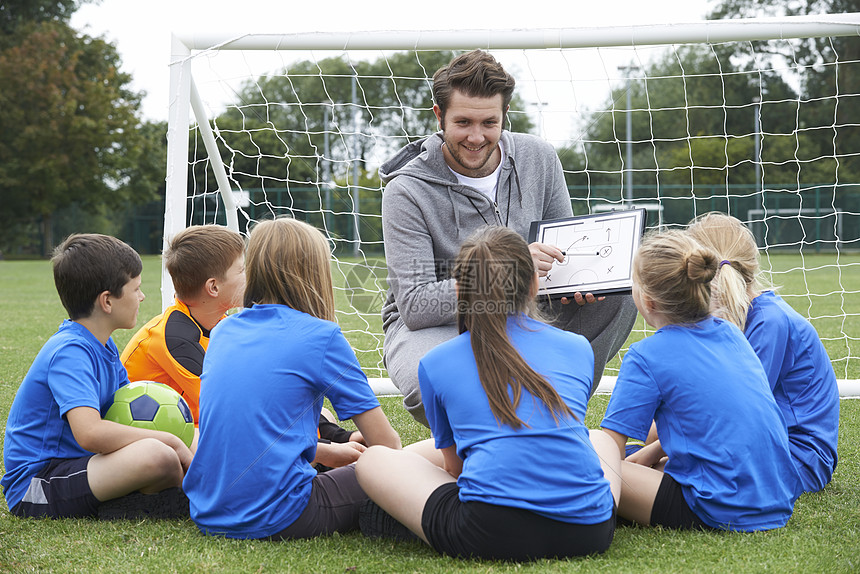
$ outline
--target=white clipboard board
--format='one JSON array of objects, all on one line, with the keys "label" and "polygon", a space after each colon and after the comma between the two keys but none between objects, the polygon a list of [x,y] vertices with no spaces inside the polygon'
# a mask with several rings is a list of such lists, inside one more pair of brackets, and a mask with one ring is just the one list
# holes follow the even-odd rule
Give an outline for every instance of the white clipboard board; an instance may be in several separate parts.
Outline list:
[{"label": "white clipboard board", "polygon": [[644,229],[646,211],[642,209],[624,210],[552,220],[535,221],[530,225],[529,242],[539,242],[556,246],[565,253],[564,262],[554,261],[552,268],[545,277],[539,279],[539,295],[548,295],[553,298],[570,297],[576,292],[603,295],[617,293],[629,293],[632,289],[633,258],[639,246]]}]

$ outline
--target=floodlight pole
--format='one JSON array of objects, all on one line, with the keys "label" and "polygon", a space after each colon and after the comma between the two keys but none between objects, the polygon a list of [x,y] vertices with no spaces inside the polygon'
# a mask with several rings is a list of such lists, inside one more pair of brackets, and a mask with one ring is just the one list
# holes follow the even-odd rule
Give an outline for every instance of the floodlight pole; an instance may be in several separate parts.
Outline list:
[{"label": "floodlight pole", "polygon": [[754,147],[755,189],[757,196],[761,191],[761,206],[763,210],[765,206],[764,197],[761,181],[761,98],[757,96],[753,98],[754,110]]},{"label": "floodlight pole", "polygon": [[329,105],[323,106],[323,130],[324,142],[322,164],[322,174],[323,172],[322,183],[324,192],[323,209],[323,222],[324,228],[329,236],[331,235],[329,217],[332,184],[331,180],[330,153],[329,128]]},{"label": "floodlight pole", "polygon": [[352,76],[351,95],[353,106],[353,128],[354,132],[353,139],[353,192],[352,196],[353,222],[353,255],[357,257],[360,252],[359,223],[359,195],[360,191],[359,180],[359,127],[358,122],[359,114],[357,100],[357,72]]},{"label": "floodlight pole", "polygon": [[627,207],[633,207],[633,179],[632,128],[632,121],[631,110],[632,106],[631,89],[631,79],[630,74],[633,72],[638,72],[640,68],[635,65],[618,66],[618,70],[626,75],[626,156],[624,169],[625,171],[625,202]]}]

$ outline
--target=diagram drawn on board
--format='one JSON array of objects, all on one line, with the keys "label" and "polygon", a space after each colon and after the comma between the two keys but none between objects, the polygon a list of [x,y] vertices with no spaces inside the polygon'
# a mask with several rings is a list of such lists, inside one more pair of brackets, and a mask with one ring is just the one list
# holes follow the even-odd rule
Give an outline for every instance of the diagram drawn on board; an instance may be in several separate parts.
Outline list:
[{"label": "diagram drawn on board", "polygon": [[554,296],[568,296],[576,292],[599,294],[626,292],[632,290],[632,261],[644,229],[645,210],[641,209],[626,210],[560,219],[533,222],[530,229],[529,240],[556,246],[565,254],[563,262],[555,261],[546,276],[540,278],[539,293]]}]

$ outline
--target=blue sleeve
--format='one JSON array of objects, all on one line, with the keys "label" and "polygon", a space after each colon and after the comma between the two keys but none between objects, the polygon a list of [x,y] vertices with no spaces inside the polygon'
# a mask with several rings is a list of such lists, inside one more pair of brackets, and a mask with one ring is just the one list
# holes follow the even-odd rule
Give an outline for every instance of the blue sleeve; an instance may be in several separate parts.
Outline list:
[{"label": "blue sleeve", "polygon": [[340,420],[346,420],[379,406],[378,401],[372,390],[353,350],[339,328],[332,332],[322,360],[321,373],[322,394],[329,398]]},{"label": "blue sleeve", "polygon": [[764,313],[759,313],[753,321],[745,326],[744,334],[761,362],[767,375],[769,385],[772,391],[779,380],[786,354],[789,350],[789,329],[780,318],[771,314],[766,317]]},{"label": "blue sleeve", "polygon": [[435,447],[438,449],[446,448],[455,444],[453,435],[453,431],[448,420],[444,407],[435,391],[422,362],[419,362],[418,374],[422,400],[424,405],[425,413],[427,419],[435,442]]},{"label": "blue sleeve", "polygon": [[[90,407],[102,413],[103,398],[101,394],[102,386],[98,379],[93,358],[86,348],[73,344],[64,346],[60,351],[52,357],[47,373],[47,383],[54,398],[59,408],[59,413],[62,417],[71,409],[79,407]],[[113,397],[107,397],[108,404]],[[127,381],[127,375],[122,379]]]},{"label": "blue sleeve", "polygon": [[662,399],[659,388],[650,373],[646,362],[632,347],[624,357],[601,427],[614,431],[631,438],[645,440],[649,431],[657,409]]}]

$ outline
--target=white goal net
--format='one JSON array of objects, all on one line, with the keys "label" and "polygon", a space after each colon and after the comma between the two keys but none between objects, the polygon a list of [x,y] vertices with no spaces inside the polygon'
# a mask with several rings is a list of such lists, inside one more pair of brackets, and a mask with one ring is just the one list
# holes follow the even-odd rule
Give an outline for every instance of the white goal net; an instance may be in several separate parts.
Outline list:
[{"label": "white goal net", "polygon": [[[839,379],[860,379],[860,60],[860,13],[776,19],[708,21],[681,25],[570,29],[263,35],[227,37],[174,36],[172,50],[165,242],[188,224],[219,223],[246,232],[255,221],[285,214],[308,221],[325,232],[331,240],[339,322],[370,377],[384,377],[380,310],[386,288],[385,249],[381,229],[379,165],[403,145],[437,131],[430,91],[432,74],[460,51],[480,48],[491,52],[518,81],[507,128],[541,135],[557,148],[567,179],[574,213],[581,214],[631,206],[647,208],[647,226],[682,226],[700,213],[717,210],[730,213],[749,224],[761,245],[763,266],[788,302],[813,322],[824,340]],[[172,283],[163,274],[163,305],[172,303]],[[630,340],[647,335],[648,327],[639,319]],[[617,374],[618,358],[608,365],[606,375]]]}]

